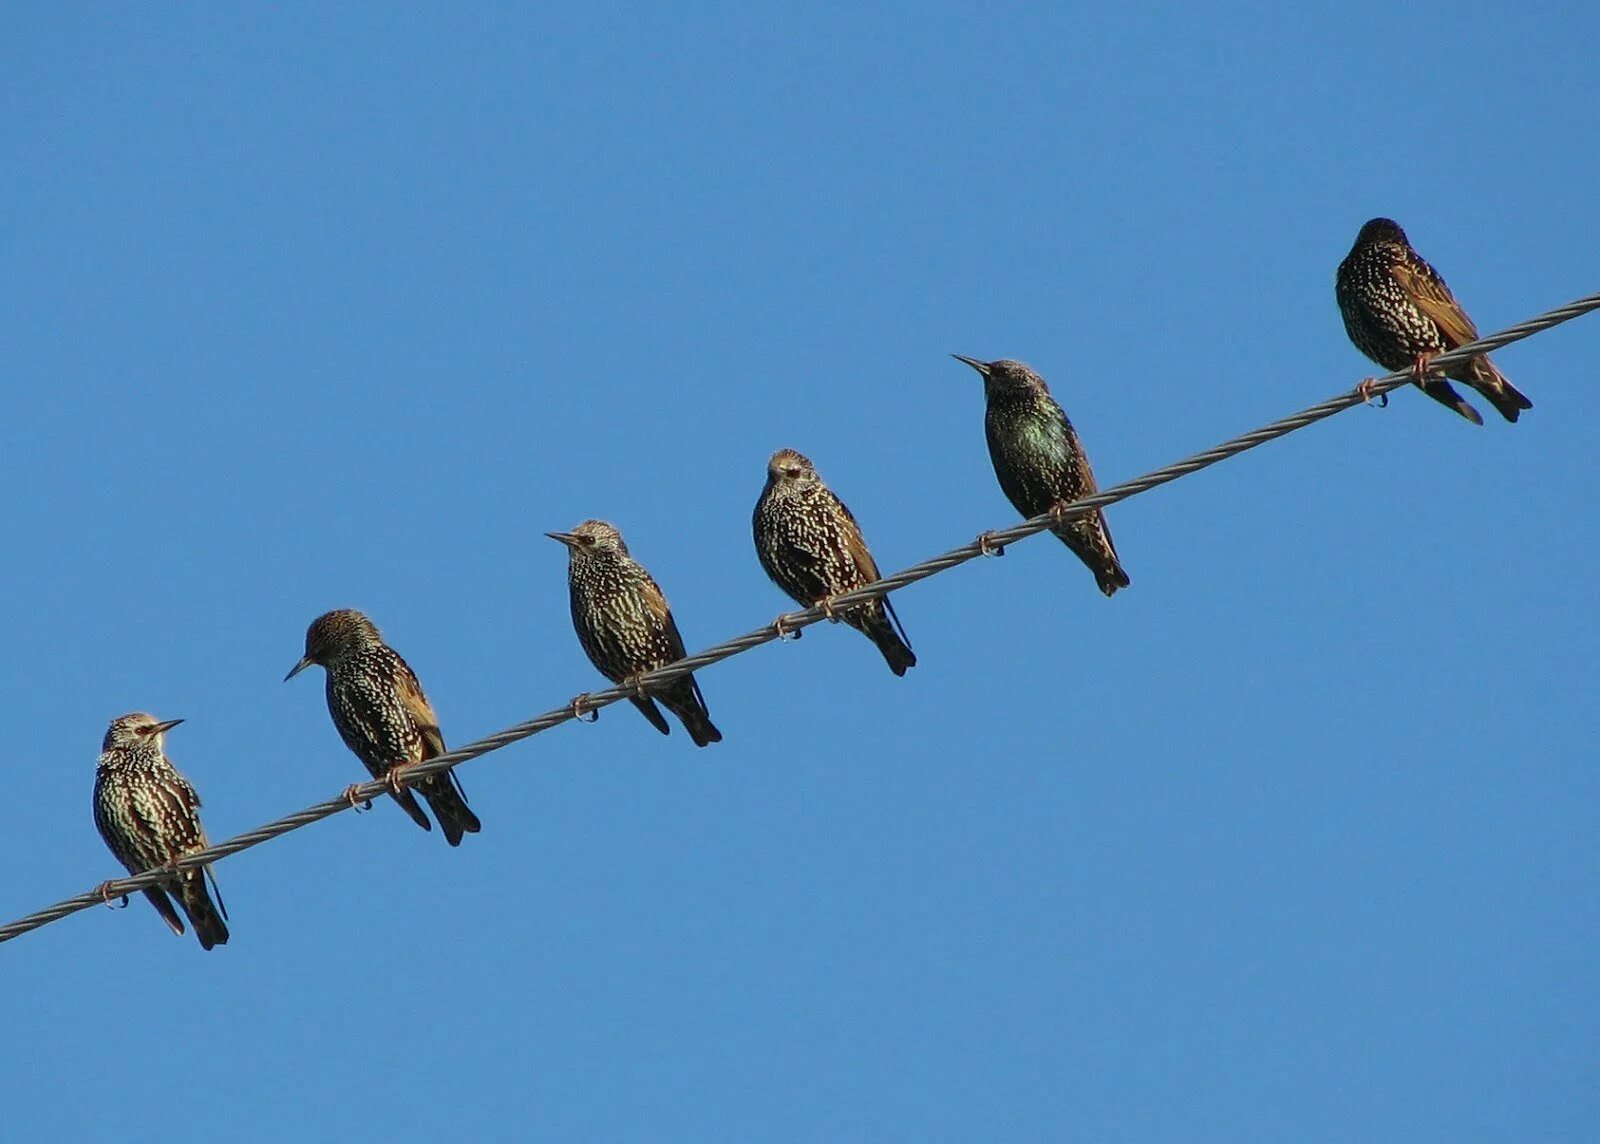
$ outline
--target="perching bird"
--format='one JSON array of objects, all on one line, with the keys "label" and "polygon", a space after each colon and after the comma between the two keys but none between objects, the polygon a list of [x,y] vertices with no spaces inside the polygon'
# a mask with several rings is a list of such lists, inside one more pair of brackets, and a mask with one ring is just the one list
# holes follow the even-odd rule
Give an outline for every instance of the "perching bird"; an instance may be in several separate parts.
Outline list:
[{"label": "perching bird", "polygon": [[[93,805],[95,825],[114,856],[134,875],[166,864],[209,845],[198,814],[200,799],[191,784],[164,755],[164,734],[184,720],[159,721],[143,712],[126,714],[112,721],[105,736],[97,768]],[[175,934],[183,935],[185,928],[167,895],[175,896],[204,950],[229,941],[220,890],[213,905],[204,880],[212,874],[208,865],[202,869],[188,869],[142,891]]]},{"label": "perching bird", "polygon": [[[572,619],[581,644],[593,664],[615,684],[625,684],[639,675],[684,657],[686,649],[665,597],[646,569],[631,557],[619,531],[608,522],[588,519],[569,532],[546,533],[569,548],[569,588]],[[692,675],[686,675],[652,694],[681,720],[697,747],[722,740],[721,734],[710,720],[704,699]],[[671,729],[649,695],[636,695],[630,700],[663,735]]]},{"label": "perching bird", "polygon": [[[752,522],[755,545],[762,567],[777,585],[803,607],[826,606],[829,599],[879,580],[879,571],[850,509],[822,482],[810,460],[793,449],[779,449],[769,459],[766,484],[755,508]],[[883,597],[844,611],[839,617],[871,639],[897,677],[917,662],[889,598]]]},{"label": "perching bird", "polygon": [[[1480,414],[1443,378],[1425,376],[1427,358],[1478,339],[1474,324],[1434,268],[1411,247],[1403,230],[1392,220],[1377,217],[1364,224],[1349,254],[1339,265],[1336,277],[1336,296],[1349,338],[1363,354],[1390,372],[1413,368],[1417,384],[1424,392],[1475,424],[1483,424]],[[1482,354],[1446,369],[1446,377],[1469,385],[1487,398],[1507,421],[1515,422],[1522,410],[1532,408],[1532,403]]]},{"label": "perching bird", "polygon": [[[304,656],[287,675],[286,681],[314,663],[326,669],[326,696],[331,717],[341,738],[374,778],[384,779],[395,766],[425,761],[447,752],[437,717],[410,666],[383,639],[375,625],[360,611],[340,608],[318,617],[307,629]],[[415,787],[427,801],[451,846],[459,845],[465,833],[479,833],[481,826],[452,770],[418,779]],[[406,785],[392,786],[391,796],[422,829],[432,830],[429,820]]]},{"label": "perching bird", "polygon": [[[1007,359],[986,362],[960,355],[951,355],[976,370],[984,379],[987,407],[985,426],[990,456],[1002,490],[1018,511],[1028,518],[1044,514],[1056,506],[1092,495],[1099,490],[1089,461],[1074,428],[1041,376],[1022,363]],[[1091,570],[1101,591],[1108,597],[1131,583],[1119,561],[1104,515],[1099,509],[1051,529]]]}]

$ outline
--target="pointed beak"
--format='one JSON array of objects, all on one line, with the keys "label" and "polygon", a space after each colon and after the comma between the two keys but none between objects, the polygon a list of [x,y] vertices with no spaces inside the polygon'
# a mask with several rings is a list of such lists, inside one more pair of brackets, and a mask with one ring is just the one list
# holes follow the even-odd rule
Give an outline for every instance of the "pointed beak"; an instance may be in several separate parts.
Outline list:
[{"label": "pointed beak", "polygon": [[547,532],[545,535],[550,538],[566,545],[569,549],[575,547],[578,542],[578,538],[574,535],[570,533],[560,532]]},{"label": "pointed beak", "polygon": [[284,678],[285,683],[291,679],[307,667],[311,666],[313,661],[308,655],[299,661],[288,673]]},{"label": "pointed beak", "polygon": [[170,730],[186,720],[178,718],[156,724],[150,731],[154,734],[161,734]]},{"label": "pointed beak", "polygon": [[990,370],[987,364],[977,359],[959,354],[951,354],[952,357],[976,370],[981,376],[988,377]]}]

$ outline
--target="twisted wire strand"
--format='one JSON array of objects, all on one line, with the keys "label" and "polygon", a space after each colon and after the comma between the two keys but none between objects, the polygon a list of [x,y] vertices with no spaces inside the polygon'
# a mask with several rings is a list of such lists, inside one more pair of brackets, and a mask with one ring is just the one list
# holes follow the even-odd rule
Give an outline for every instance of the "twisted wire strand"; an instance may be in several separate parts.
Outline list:
[{"label": "twisted wire strand", "polygon": [[[1181,478],[1364,403],[1358,390],[1350,390],[1279,420],[1230,439],[1211,448],[1014,525],[983,533],[974,541],[833,598],[828,607],[834,614],[1002,549],[1006,545]],[[822,609],[814,607],[782,615],[774,622],[639,676],[635,686],[618,686],[581,695],[565,705],[423,762],[394,768],[409,783],[502,748],[642,692],[651,691],[691,673],[830,618]],[[112,881],[0,927],[1,943],[78,912],[164,881],[178,871],[196,868],[261,844],[390,792],[388,779],[362,783],[337,796],[185,856],[171,864]],[[1599,291],[1429,360],[1432,373],[1523,339],[1600,308]],[[1414,381],[1408,370],[1388,374],[1368,386],[1369,397],[1381,396]]]}]

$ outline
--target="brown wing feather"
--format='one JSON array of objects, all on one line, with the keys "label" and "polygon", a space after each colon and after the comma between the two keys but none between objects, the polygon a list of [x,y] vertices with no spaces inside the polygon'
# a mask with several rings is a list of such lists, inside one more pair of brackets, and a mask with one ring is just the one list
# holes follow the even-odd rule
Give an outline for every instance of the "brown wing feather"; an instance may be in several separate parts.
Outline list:
[{"label": "brown wing feather", "polygon": [[[196,789],[188,779],[179,772],[177,776],[177,788],[179,792],[181,801],[198,824],[198,811],[202,805],[201,800]],[[200,833],[203,840],[204,835],[203,828]]]},{"label": "brown wing feather", "polygon": [[866,543],[860,528],[853,514],[843,501],[834,496],[835,502],[838,506],[847,525],[845,538],[847,551],[853,563],[863,574],[866,582],[876,581],[881,578],[877,565]]},{"label": "brown wing feather", "polygon": [[1474,324],[1441,278],[1426,268],[1399,261],[1391,268],[1394,278],[1421,313],[1437,325],[1452,348],[1476,340],[1478,335]]},{"label": "brown wing feather", "polygon": [[165,821],[160,823],[150,823],[150,837],[159,837],[168,845],[160,860],[165,864],[191,850],[205,847],[208,843],[197,813],[200,803],[199,796],[190,782],[174,769],[171,775],[174,781],[161,783],[153,787],[152,796],[165,805],[158,811]]},{"label": "brown wing feather", "polygon": [[445,753],[446,749],[438,719],[416,676],[409,666],[402,663],[403,670],[398,675],[397,693],[404,708],[416,725],[422,740],[423,751],[422,758],[426,760]]},{"label": "brown wing feather", "polygon": [[665,633],[671,661],[684,658],[686,654],[685,646],[664,594],[652,577],[646,575],[639,586],[647,610],[659,620]]}]

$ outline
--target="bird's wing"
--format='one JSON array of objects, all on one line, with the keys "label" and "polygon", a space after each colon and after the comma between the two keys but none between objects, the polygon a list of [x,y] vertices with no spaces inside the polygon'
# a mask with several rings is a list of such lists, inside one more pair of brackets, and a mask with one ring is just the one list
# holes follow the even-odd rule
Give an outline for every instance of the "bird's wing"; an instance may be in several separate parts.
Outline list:
[{"label": "bird's wing", "polygon": [[844,538],[847,552],[854,566],[861,571],[868,582],[880,579],[880,573],[861,532],[860,528],[849,508],[836,495],[834,498],[846,523]]},{"label": "bird's wing", "polygon": [[184,852],[206,846],[206,838],[198,815],[199,797],[191,783],[174,768],[170,772],[170,781],[158,782],[144,788],[144,793],[153,799],[153,804],[145,805],[141,799],[135,802],[136,812],[150,820],[154,835],[168,837],[176,846],[177,852],[166,856],[167,862]]},{"label": "bird's wing", "polygon": [[1396,263],[1391,269],[1396,281],[1422,314],[1435,323],[1452,347],[1476,340],[1478,333],[1473,322],[1455,298],[1442,278],[1425,263],[1419,265],[1408,260]]},{"label": "bird's wing", "polygon": [[417,728],[423,744],[423,760],[429,759],[446,752],[446,748],[439,725],[438,719],[415,674],[402,659],[398,666],[396,691],[402,706]]},{"label": "bird's wing", "polygon": [[652,578],[647,573],[640,582],[639,586],[646,610],[660,622],[666,641],[666,647],[669,654],[669,662],[683,658],[686,654],[685,645],[663,592]]},{"label": "bird's wing", "polygon": [[177,796],[191,815],[195,814],[201,806],[201,801],[197,791],[191,782],[167,759],[169,766],[173,766],[174,782],[174,788]]}]

